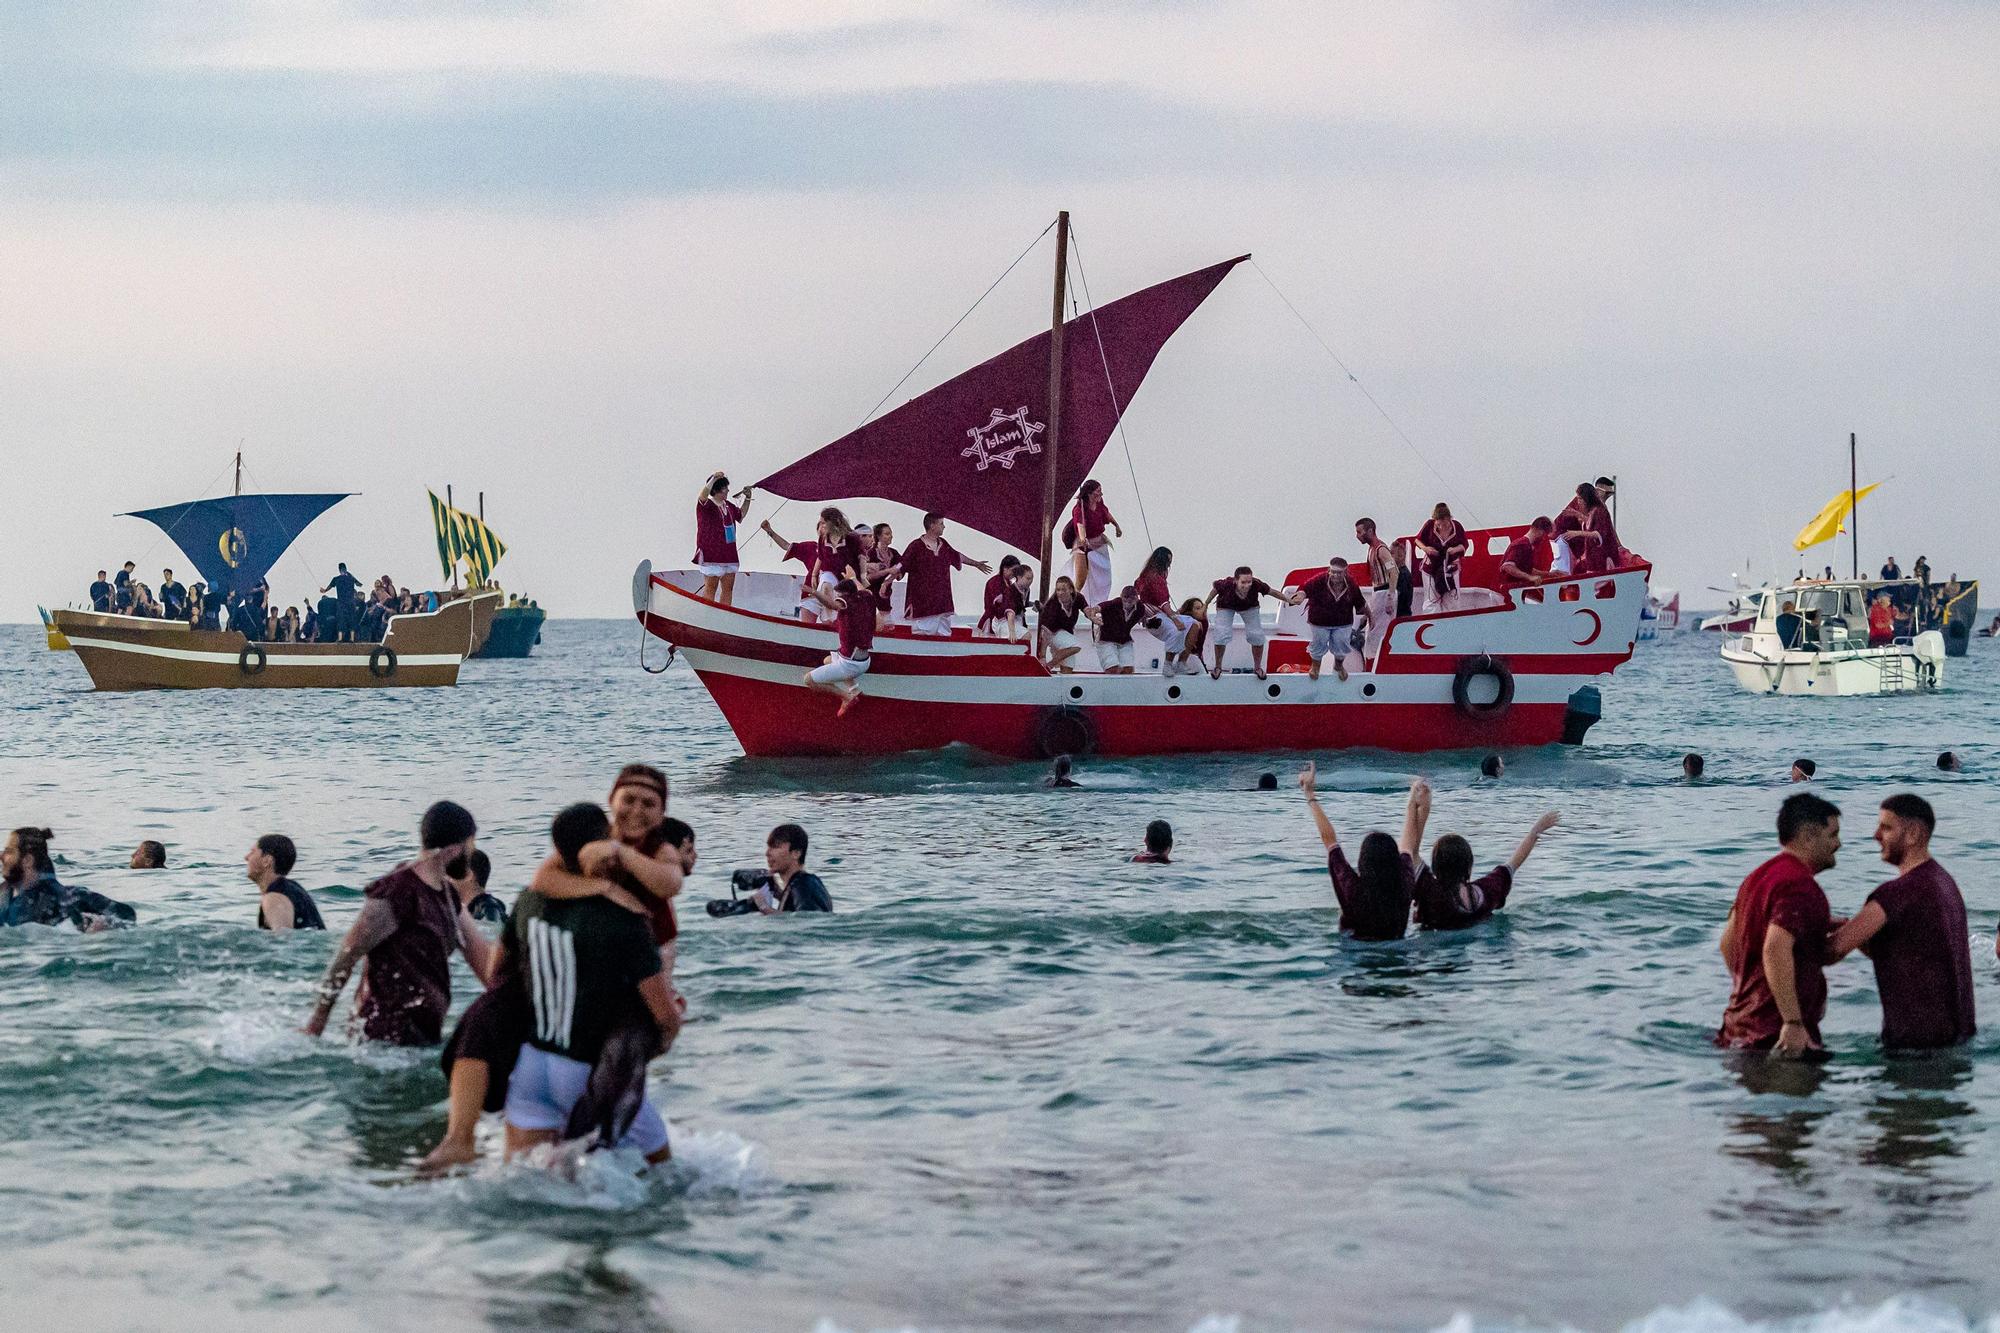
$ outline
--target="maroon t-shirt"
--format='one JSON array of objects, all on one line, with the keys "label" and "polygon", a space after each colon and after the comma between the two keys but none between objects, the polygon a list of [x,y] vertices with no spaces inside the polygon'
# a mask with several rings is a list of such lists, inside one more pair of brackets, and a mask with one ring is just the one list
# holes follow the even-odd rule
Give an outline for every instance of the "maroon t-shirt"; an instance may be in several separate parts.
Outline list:
[{"label": "maroon t-shirt", "polygon": [[1254,579],[1248,593],[1240,593],[1237,589],[1235,578],[1217,579],[1212,586],[1215,594],[1214,605],[1220,610],[1235,612],[1256,612],[1260,606],[1260,599],[1272,592],[1270,586],[1260,579]]},{"label": "maroon t-shirt", "polygon": [[1530,536],[1522,536],[1511,542],[1502,557],[1501,576],[1510,583],[1528,583],[1526,579],[1517,580],[1506,574],[1504,567],[1510,564],[1524,573],[1536,571],[1536,544]]},{"label": "maroon t-shirt", "polygon": [[738,563],[740,559],[734,537],[736,524],[742,517],[741,508],[727,501],[720,507],[704,498],[697,505],[697,546],[695,554],[695,563]]},{"label": "maroon t-shirt", "polygon": [[851,581],[843,580],[836,590],[847,605],[838,614],[837,627],[840,655],[852,659],[858,654],[871,651],[876,629],[878,601],[871,592],[854,586]]},{"label": "maroon t-shirt", "polygon": [[1883,1012],[1882,1045],[1890,1049],[1921,1049],[1953,1046],[1969,1040],[1975,1035],[1974,995],[1967,915],[1963,898],[1951,876],[1933,859],[1875,889],[1868,901],[1878,905],[1888,919],[1866,947],[1874,967]]},{"label": "maroon t-shirt", "polygon": [[1801,1017],[1811,1038],[1817,1043],[1828,997],[1823,968],[1831,921],[1830,903],[1804,862],[1783,851],[1753,871],[1740,885],[1733,908],[1741,953],[1723,1023],[1715,1038],[1717,1045],[1736,1048],[1767,1049],[1776,1043],[1783,1021],[1765,975],[1762,955],[1767,928],[1774,923],[1788,931],[1794,938],[1794,971]]},{"label": "maroon t-shirt", "polygon": [[1100,537],[1112,520],[1110,510],[1100,502],[1087,507],[1080,502],[1073,508],[1071,522],[1077,524],[1079,540],[1086,541]]},{"label": "maroon t-shirt", "polygon": [[395,914],[399,928],[367,954],[367,994],[360,1011],[364,1035],[371,1040],[407,1045],[438,1044],[451,998],[449,955],[461,946],[458,924],[459,902],[450,888],[432,888],[411,868],[405,865],[366,886],[365,896],[385,901]]},{"label": "maroon t-shirt", "polygon": [[906,548],[902,557],[906,582],[905,602],[907,615],[914,620],[951,614],[954,608],[950,572],[963,566],[963,557],[945,540],[941,539],[934,553],[921,536]]},{"label": "maroon t-shirt", "polygon": [[1167,580],[1164,575],[1156,571],[1148,570],[1140,574],[1134,583],[1142,605],[1172,610],[1172,600]]},{"label": "maroon t-shirt", "polygon": [[978,626],[982,628],[1001,625],[1010,611],[1016,614],[1017,618],[1025,614],[1028,603],[1026,594],[1009,581],[1001,580],[996,576],[987,585],[983,614]]},{"label": "maroon t-shirt", "polygon": [[808,584],[815,578],[825,548],[816,541],[812,542],[794,542],[787,546],[780,560],[795,560],[805,566]]},{"label": "maroon t-shirt", "polygon": [[1039,624],[1041,628],[1052,633],[1065,632],[1074,632],[1082,609],[1082,603],[1077,599],[1072,599],[1066,611],[1059,597],[1052,595],[1041,607]]},{"label": "maroon t-shirt", "polygon": [[1378,901],[1371,901],[1365,895],[1357,873],[1350,864],[1342,847],[1337,845],[1328,852],[1328,869],[1340,908],[1339,929],[1361,940],[1381,941],[1402,939],[1406,936],[1416,885],[1415,862],[1408,854],[1399,854],[1399,880],[1396,892]]},{"label": "maroon t-shirt", "polygon": [[1484,920],[1504,906],[1511,889],[1513,873],[1509,866],[1502,863],[1486,874],[1452,889],[1446,889],[1428,864],[1423,866],[1417,877],[1414,896],[1416,922],[1421,929],[1443,930],[1465,928]]},{"label": "maroon t-shirt", "polygon": [[1144,620],[1147,614],[1144,606],[1136,603],[1128,613],[1121,599],[1113,599],[1100,604],[1096,608],[1101,618],[1097,633],[1098,642],[1117,644],[1127,644],[1132,642],[1132,629]]},{"label": "maroon t-shirt", "polygon": [[1322,571],[1306,582],[1301,589],[1305,602],[1308,624],[1317,627],[1337,627],[1353,625],[1357,615],[1366,616],[1366,601],[1350,578],[1339,593],[1334,592],[1328,574]]}]

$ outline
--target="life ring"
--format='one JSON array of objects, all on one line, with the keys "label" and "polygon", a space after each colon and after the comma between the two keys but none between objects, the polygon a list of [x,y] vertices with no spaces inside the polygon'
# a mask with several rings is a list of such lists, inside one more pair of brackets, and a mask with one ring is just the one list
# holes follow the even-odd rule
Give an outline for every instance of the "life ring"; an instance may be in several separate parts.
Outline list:
[{"label": "life ring", "polygon": [[1052,759],[1059,755],[1084,756],[1094,752],[1098,740],[1096,727],[1086,711],[1066,705],[1046,710],[1037,724],[1036,743],[1042,758]]},{"label": "life ring", "polygon": [[397,652],[385,644],[377,644],[371,649],[368,660],[368,668],[372,676],[381,679],[387,679],[394,676],[398,668]]},{"label": "life ring", "polygon": [[240,651],[238,663],[240,672],[247,676],[253,676],[262,672],[267,664],[267,654],[260,644],[251,641]]},{"label": "life ring", "polygon": [[[1455,671],[1452,691],[1455,707],[1465,718],[1492,719],[1502,716],[1510,708],[1515,692],[1514,674],[1505,663],[1486,654],[1461,659]],[[1470,690],[1471,682],[1482,676],[1491,676],[1496,685],[1495,697],[1485,703],[1473,703]]]}]

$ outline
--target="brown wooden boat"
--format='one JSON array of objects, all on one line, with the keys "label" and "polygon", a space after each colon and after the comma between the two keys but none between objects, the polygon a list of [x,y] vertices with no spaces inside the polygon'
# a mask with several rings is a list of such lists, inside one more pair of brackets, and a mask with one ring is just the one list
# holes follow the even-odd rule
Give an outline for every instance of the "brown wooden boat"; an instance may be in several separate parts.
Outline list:
[{"label": "brown wooden boat", "polygon": [[382,643],[252,643],[238,631],[191,630],[183,623],[65,610],[51,612],[56,627],[65,634],[98,690],[234,688],[385,688],[456,685],[461,664],[476,646],[479,626],[489,626],[502,597],[495,591],[448,602],[435,612],[393,615]]}]

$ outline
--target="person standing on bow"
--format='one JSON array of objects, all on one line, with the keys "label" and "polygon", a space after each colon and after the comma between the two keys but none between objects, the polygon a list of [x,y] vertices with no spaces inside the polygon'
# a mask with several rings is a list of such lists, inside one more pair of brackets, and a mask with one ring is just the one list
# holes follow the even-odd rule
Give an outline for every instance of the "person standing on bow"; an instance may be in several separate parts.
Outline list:
[{"label": "person standing on bow", "polygon": [[1432,612],[1457,609],[1460,560],[1470,544],[1465,528],[1454,519],[1447,503],[1439,502],[1434,508],[1432,517],[1417,534],[1416,540],[1425,557],[1425,575],[1429,593],[1427,610]]},{"label": "person standing on bow", "polygon": [[1308,674],[1310,679],[1318,680],[1324,659],[1332,653],[1337,677],[1344,682],[1349,677],[1348,654],[1360,648],[1365,626],[1357,623],[1357,617],[1366,617],[1366,607],[1359,591],[1351,580],[1347,560],[1337,556],[1330,559],[1326,570],[1313,576],[1298,591],[1306,607],[1306,618],[1310,633]]},{"label": "person standing on bow", "polygon": [[983,561],[965,558],[944,537],[944,515],[934,511],[924,514],[923,533],[904,550],[901,561],[906,582],[904,615],[917,635],[949,636],[954,608],[951,579],[951,571],[968,566],[990,575],[993,566]]},{"label": "person standing on bow", "polygon": [[1266,678],[1264,655],[1267,637],[1261,616],[1261,599],[1266,596],[1275,597],[1289,605],[1295,605],[1303,598],[1299,592],[1281,593],[1254,576],[1250,566],[1238,566],[1231,577],[1216,580],[1203,604],[1203,612],[1212,603],[1217,613],[1211,624],[1210,638],[1215,650],[1211,678],[1219,680],[1226,651],[1239,623],[1251,648],[1255,675],[1261,680]]},{"label": "person standing on bow", "polygon": [[1173,556],[1170,549],[1160,546],[1152,552],[1134,583],[1138,590],[1141,602],[1149,611],[1165,613],[1175,609],[1168,582]]},{"label": "person standing on bow", "polygon": [[1392,548],[1379,538],[1377,525],[1373,517],[1361,517],[1354,524],[1355,538],[1365,549],[1367,620],[1367,632],[1364,656],[1371,664],[1379,648],[1389,622],[1397,613],[1398,566]]},{"label": "person standing on bow", "polygon": [[704,484],[696,506],[697,545],[694,559],[704,577],[700,597],[726,605],[732,604],[735,578],[740,569],[740,558],[736,540],[738,524],[743,521],[754,490],[747,486],[738,493],[741,505],[731,502],[727,475],[716,471]]},{"label": "person standing on bow", "polygon": [[825,520],[820,520],[816,525],[814,541],[790,541],[775,530],[769,520],[760,522],[760,529],[782,550],[781,561],[797,560],[805,569],[801,582],[799,615],[801,619],[819,620],[819,604],[813,596],[813,589],[818,585],[820,568],[825,552]]},{"label": "person standing on bow", "polygon": [[1082,486],[1068,526],[1069,543],[1074,554],[1074,579],[1082,586],[1085,602],[1095,605],[1111,598],[1111,539],[1106,532],[1107,528],[1121,540],[1124,532],[1104,503],[1101,483],[1087,479]]}]

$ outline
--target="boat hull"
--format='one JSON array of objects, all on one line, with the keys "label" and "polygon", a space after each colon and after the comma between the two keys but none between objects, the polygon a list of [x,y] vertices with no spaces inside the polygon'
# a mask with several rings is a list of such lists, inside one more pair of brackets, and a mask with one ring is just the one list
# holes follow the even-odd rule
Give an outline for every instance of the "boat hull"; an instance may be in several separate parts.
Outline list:
[{"label": "boat hull", "polygon": [[485,641],[473,656],[482,659],[516,659],[528,657],[539,642],[541,630],[546,618],[546,612],[538,607],[515,606],[501,608],[494,615]]},{"label": "boat hull", "polygon": [[1874,696],[1925,692],[1941,687],[1943,646],[1937,644],[1937,656],[1929,657],[1909,645],[1828,653],[1787,652],[1780,655],[1763,654],[1734,642],[1725,646],[1721,654],[1740,687],[1752,693],[1797,696],[1836,697]]},{"label": "boat hull", "polygon": [[461,663],[472,641],[476,608],[467,600],[444,605],[438,612],[393,617],[384,643],[263,643],[252,646],[239,632],[194,630],[173,622],[99,623],[107,618],[87,613],[54,611],[54,623],[68,639],[98,691],[185,689],[407,688],[455,685]]},{"label": "boat hull", "polygon": [[[1372,748],[1415,751],[1532,746],[1578,740],[1596,715],[1595,680],[1630,658],[1647,579],[1644,568],[1546,589],[1542,602],[1410,617],[1391,624],[1375,671],[1354,672],[1344,683],[1329,668],[1315,681],[1305,673],[1305,641],[1274,626],[1268,680],[1234,669],[1217,681],[1204,674],[1160,675],[1158,641],[1135,634],[1139,674],[1052,674],[1022,645],[956,631],[951,638],[917,637],[900,628],[878,634],[871,670],[859,681],[864,695],[843,718],[834,697],[807,687],[803,677],[836,647],[832,630],[779,614],[720,606],[692,594],[700,575],[656,574],[644,567],[635,582],[635,611],[650,634],[673,645],[694,669],[748,754],[755,756],[883,755],[961,745],[1025,760],[1063,752],[1131,756],[1178,753]],[[1508,669],[1512,700],[1496,707],[1491,677],[1482,696],[1457,697],[1459,667],[1489,654]],[[753,576],[739,576],[738,595],[775,608],[796,603],[796,579],[760,597]]]}]

